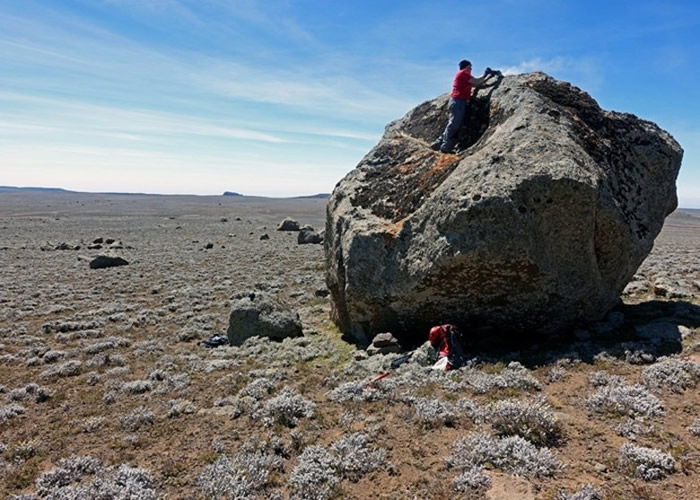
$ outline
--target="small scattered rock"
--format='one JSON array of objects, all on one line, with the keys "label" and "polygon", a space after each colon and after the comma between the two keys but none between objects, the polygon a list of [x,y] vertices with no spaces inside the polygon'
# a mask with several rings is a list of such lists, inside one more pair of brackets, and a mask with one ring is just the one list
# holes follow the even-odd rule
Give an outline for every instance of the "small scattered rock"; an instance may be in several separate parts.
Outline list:
[{"label": "small scattered rock", "polygon": [[323,242],[321,235],[312,230],[303,229],[299,232],[297,240],[298,244],[319,244]]},{"label": "small scattered rock", "polygon": [[113,267],[126,265],[130,264],[126,260],[120,257],[108,256],[104,255],[100,255],[90,261],[89,266],[92,269],[97,269]]},{"label": "small scattered rock", "polygon": [[92,243],[95,244],[102,244],[104,241],[105,240],[101,237],[97,237],[99,238],[94,239]]},{"label": "small scattered rock", "polygon": [[265,233],[260,236],[260,240],[269,240],[269,235],[266,233]]},{"label": "small scattered rock", "polygon": [[277,229],[279,231],[299,231],[300,229],[298,221],[290,218],[284,218],[280,223]]},{"label": "small scattered rock", "polygon": [[65,242],[61,243],[55,247],[55,250],[79,250],[81,246],[74,246],[69,244]]},{"label": "small scattered rock", "polygon": [[212,243],[207,243],[204,248],[207,249],[212,249],[214,246],[214,244]]},{"label": "small scattered rock", "polygon": [[398,339],[396,339],[389,331],[384,333],[380,333],[375,336],[371,344],[377,347],[384,347],[388,346],[399,345]]},{"label": "small scattered rock", "polygon": [[601,463],[597,462],[594,465],[594,469],[596,472],[603,473],[607,472],[607,466]]},{"label": "small scattered rock", "polygon": [[398,340],[390,332],[384,332],[376,335],[369,346],[366,351],[368,355],[384,354],[401,352],[402,350]]}]

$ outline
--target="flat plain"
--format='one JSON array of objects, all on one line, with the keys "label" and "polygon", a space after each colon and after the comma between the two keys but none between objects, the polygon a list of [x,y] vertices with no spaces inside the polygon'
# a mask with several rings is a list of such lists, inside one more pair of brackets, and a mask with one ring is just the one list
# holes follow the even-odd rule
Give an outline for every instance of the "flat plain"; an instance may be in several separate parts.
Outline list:
[{"label": "flat plain", "polygon": [[[344,341],[329,319],[330,303],[325,292],[323,245],[297,245],[297,233],[275,230],[286,216],[322,231],[325,223],[325,200],[54,193],[1,193],[0,198],[0,498],[330,498],[653,499],[700,498],[700,430],[700,210],[678,210],[668,218],[650,254],[622,295],[622,303],[605,320],[535,346],[471,353],[468,367],[451,372],[429,370],[432,353],[425,345],[387,378],[371,383],[398,355],[368,356]],[[253,291],[265,291],[283,298],[300,314],[305,336],[278,343],[253,338],[240,347],[205,348],[200,341],[226,331],[232,298]],[[130,264],[106,269],[90,269],[88,261],[100,252],[121,256]],[[101,237],[103,249],[87,249]]]}]

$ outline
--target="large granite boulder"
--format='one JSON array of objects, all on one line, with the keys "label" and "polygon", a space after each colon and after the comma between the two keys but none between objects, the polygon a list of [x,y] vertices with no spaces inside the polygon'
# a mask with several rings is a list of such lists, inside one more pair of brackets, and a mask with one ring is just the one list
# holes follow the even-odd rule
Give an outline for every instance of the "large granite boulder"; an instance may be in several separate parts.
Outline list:
[{"label": "large granite boulder", "polygon": [[232,303],[227,334],[230,344],[236,346],[240,345],[249,338],[254,336],[267,337],[273,340],[281,341],[286,338],[302,336],[302,325],[298,313],[292,309],[290,305],[281,299],[264,292],[248,292],[237,295]]},{"label": "large granite boulder", "polygon": [[327,281],[332,300],[332,318],[346,335],[364,345],[374,333],[387,331],[421,340],[433,324],[454,323],[473,335],[487,336],[497,333],[556,333],[582,322],[601,319],[619,300],[619,295],[650,250],[666,216],[677,207],[675,182],[682,158],[682,148],[666,131],[633,115],[602,110],[586,92],[539,72],[501,78],[491,88],[481,89],[471,101],[467,122],[460,132],[456,155],[432,151],[428,145],[439,135],[447,122],[447,94],[422,104],[388,126],[382,139],[335,188],[328,202],[325,238]]}]

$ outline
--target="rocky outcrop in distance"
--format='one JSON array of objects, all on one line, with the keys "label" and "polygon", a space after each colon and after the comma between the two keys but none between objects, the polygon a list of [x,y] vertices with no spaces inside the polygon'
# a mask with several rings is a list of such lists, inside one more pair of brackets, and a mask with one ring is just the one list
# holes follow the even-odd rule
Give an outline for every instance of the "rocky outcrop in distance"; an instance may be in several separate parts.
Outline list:
[{"label": "rocky outcrop in distance", "polygon": [[557,333],[583,322],[599,320],[618,303],[621,292],[649,252],[666,216],[677,206],[675,183],[683,153],[679,144],[664,130],[631,114],[602,110],[591,96],[576,87],[538,72],[501,78],[490,88],[481,89],[471,101],[467,121],[460,132],[456,155],[432,151],[429,145],[443,130],[448,118],[446,94],[424,103],[388,125],[381,140],[335,188],[328,202],[325,241],[327,284],[332,296],[332,318],[347,337],[365,345],[374,333],[387,331],[417,340],[424,339],[431,325],[449,322],[480,338],[498,334]]}]

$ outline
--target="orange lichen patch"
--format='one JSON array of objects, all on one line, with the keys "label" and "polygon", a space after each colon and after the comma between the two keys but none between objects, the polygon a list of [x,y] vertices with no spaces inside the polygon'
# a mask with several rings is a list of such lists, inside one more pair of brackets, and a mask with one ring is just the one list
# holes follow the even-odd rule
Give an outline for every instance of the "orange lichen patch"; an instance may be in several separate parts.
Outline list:
[{"label": "orange lichen patch", "polygon": [[424,165],[431,155],[430,152],[426,154],[417,154],[408,158],[404,163],[398,166],[398,169],[401,174],[408,174],[413,172],[417,169]]},{"label": "orange lichen patch", "polygon": [[404,217],[398,221],[389,225],[386,229],[383,235],[385,244],[386,245],[390,244],[392,240],[394,240],[398,235],[403,227],[404,224],[408,217]]},{"label": "orange lichen patch", "polygon": [[458,155],[454,154],[443,154],[439,154],[436,162],[424,172],[419,182],[421,186],[428,184],[441,175],[444,171],[458,162],[462,158]]}]

